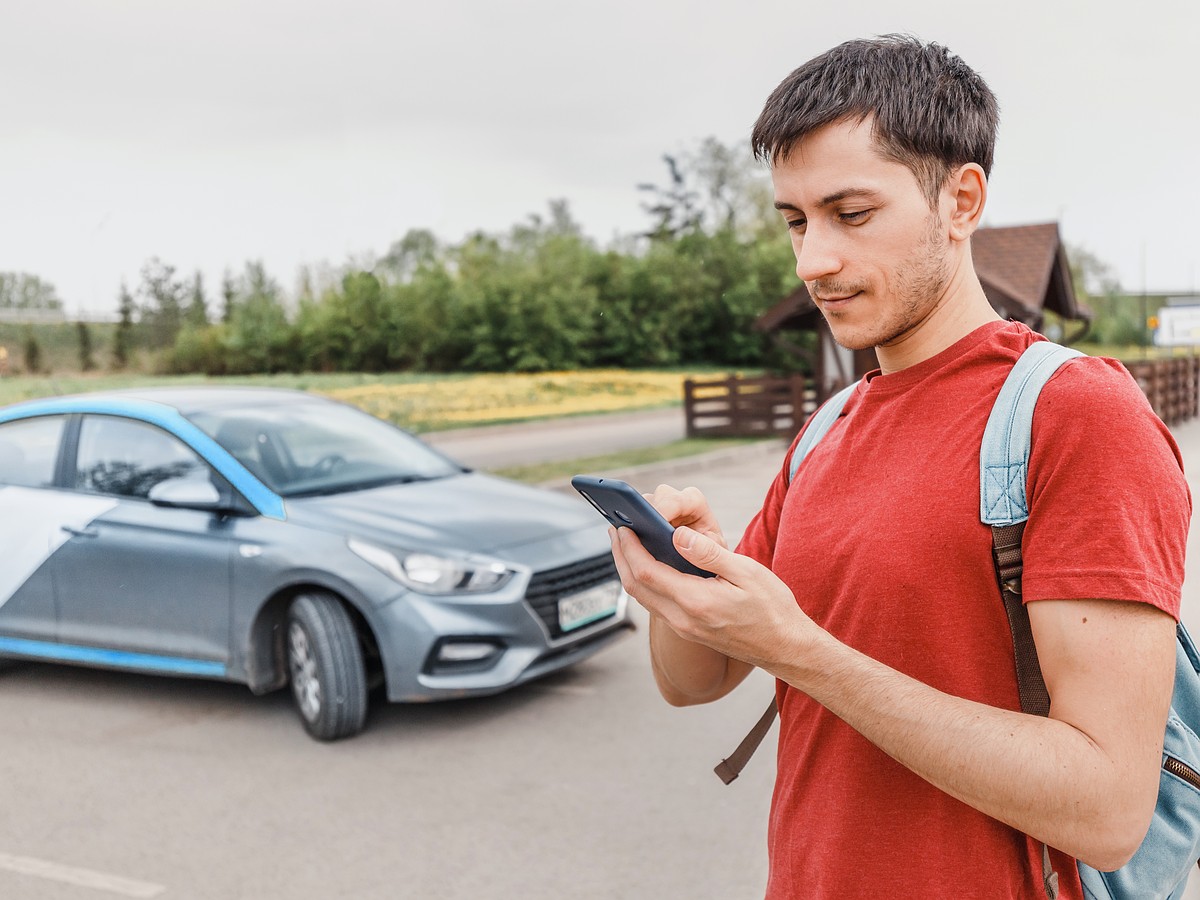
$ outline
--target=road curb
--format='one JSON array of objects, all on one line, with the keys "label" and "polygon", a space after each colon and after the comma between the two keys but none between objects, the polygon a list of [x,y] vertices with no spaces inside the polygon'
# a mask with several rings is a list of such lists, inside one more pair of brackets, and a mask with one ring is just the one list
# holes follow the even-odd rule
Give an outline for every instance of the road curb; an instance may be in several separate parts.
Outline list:
[{"label": "road curb", "polygon": [[[715,467],[735,464],[780,466],[789,442],[782,439],[768,439],[751,444],[722,449],[694,455],[600,472],[585,471],[577,474],[588,474],[623,480],[646,492],[652,491],[658,484],[672,481],[681,483],[689,473]],[[576,496],[568,476],[542,482],[537,486]]]},{"label": "road curb", "polygon": [[452,444],[458,441],[470,440],[516,432],[525,433],[554,430],[570,427],[573,423],[603,421],[617,423],[626,422],[635,423],[643,419],[661,417],[665,412],[676,411],[681,420],[684,414],[682,407],[660,406],[640,410],[609,412],[605,411],[580,413],[573,415],[469,427],[445,429],[418,433],[420,439],[432,444]]}]

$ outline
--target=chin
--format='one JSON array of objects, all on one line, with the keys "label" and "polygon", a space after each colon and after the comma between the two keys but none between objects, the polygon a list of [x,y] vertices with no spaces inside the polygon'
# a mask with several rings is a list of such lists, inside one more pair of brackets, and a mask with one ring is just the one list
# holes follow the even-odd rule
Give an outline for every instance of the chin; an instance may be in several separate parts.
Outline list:
[{"label": "chin", "polygon": [[857,351],[873,349],[879,346],[879,343],[872,339],[857,337],[858,336],[842,338],[835,331],[834,336],[835,342],[845,349],[852,351]]},{"label": "chin", "polygon": [[855,328],[842,323],[836,323],[827,319],[834,341],[840,346],[848,350],[855,351],[873,349],[883,342],[883,338],[874,332],[867,329]]}]

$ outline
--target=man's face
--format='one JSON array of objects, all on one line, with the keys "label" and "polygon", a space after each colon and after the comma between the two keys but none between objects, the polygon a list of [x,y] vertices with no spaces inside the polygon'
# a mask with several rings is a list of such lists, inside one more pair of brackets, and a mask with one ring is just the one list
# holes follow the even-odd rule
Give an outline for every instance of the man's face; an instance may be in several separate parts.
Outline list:
[{"label": "man's face", "polygon": [[951,272],[950,242],[940,214],[932,210],[911,169],[885,157],[874,147],[870,120],[860,123],[835,122],[802,139],[787,158],[772,167],[776,206],[787,222],[797,262],[797,273],[830,326],[835,340],[849,349],[894,345],[915,332],[944,299]]}]

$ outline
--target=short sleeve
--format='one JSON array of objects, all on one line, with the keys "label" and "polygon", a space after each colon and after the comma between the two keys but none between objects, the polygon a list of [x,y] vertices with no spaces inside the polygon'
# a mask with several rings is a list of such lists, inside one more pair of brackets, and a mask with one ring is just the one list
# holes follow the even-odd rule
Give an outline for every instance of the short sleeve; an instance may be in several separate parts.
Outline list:
[{"label": "short sleeve", "polygon": [[736,549],[737,554],[749,557],[767,567],[771,567],[774,555],[783,505],[788,489],[788,465],[796,444],[794,443],[784,458],[783,466],[770,485],[762,507],[746,528]]},{"label": "short sleeve", "polygon": [[1191,500],[1176,442],[1125,368],[1115,360],[1087,357],[1068,362],[1045,386],[1035,409],[1031,455],[1027,484],[1030,514],[1023,541],[1023,597],[1026,602],[1047,599],[1109,599],[1145,602],[1179,618]]}]

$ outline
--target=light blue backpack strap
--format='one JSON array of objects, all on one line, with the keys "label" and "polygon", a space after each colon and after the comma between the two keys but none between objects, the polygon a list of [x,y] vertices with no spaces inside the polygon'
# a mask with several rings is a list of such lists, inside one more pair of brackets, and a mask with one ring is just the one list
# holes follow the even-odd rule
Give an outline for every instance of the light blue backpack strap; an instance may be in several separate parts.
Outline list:
[{"label": "light blue backpack strap", "polygon": [[1041,389],[1054,373],[1068,360],[1084,355],[1079,351],[1046,341],[1038,341],[1026,349],[1012,369],[997,397],[985,429],[980,454],[981,520],[987,525],[1006,525],[1027,520],[1026,479],[1030,449],[1033,413]]},{"label": "light blue backpack strap", "polygon": [[789,484],[794,478],[801,463],[812,449],[830,429],[836,421],[849,398],[859,383],[854,382],[836,393],[816,411],[791,457],[789,471]]}]

